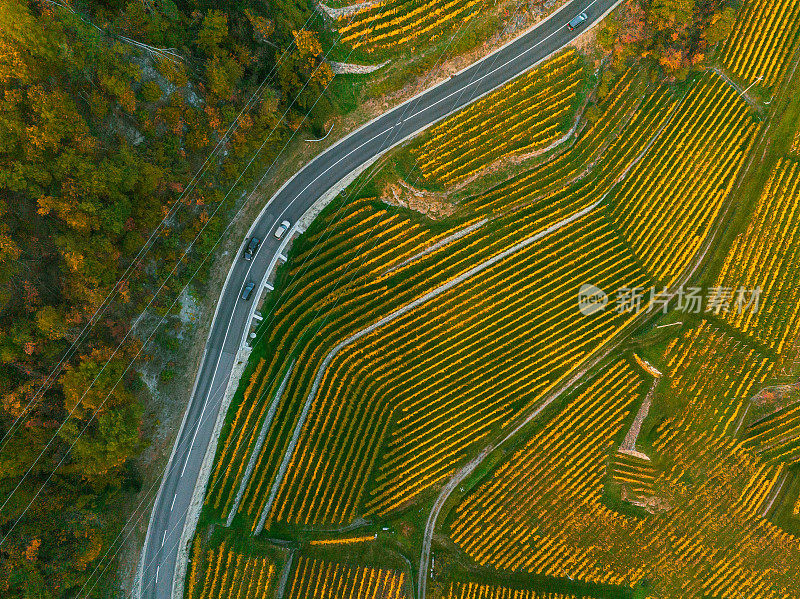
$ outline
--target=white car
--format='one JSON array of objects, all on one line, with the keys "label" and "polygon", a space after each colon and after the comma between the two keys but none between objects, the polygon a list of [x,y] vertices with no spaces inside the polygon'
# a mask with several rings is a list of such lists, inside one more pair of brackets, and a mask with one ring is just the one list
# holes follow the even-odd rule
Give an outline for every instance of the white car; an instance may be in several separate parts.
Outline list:
[{"label": "white car", "polygon": [[275,238],[281,239],[282,237],[291,226],[291,223],[287,220],[283,220],[280,224],[276,229],[274,233]]}]

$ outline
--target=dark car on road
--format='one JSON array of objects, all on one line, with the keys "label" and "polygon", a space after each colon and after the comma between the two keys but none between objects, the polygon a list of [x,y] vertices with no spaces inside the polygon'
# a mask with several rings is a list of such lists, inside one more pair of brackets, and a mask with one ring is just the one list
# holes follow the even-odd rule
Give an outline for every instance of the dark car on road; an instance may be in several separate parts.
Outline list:
[{"label": "dark car on road", "polygon": [[255,282],[248,282],[244,287],[241,295],[241,299],[246,301],[250,299],[255,287]]},{"label": "dark car on road", "polygon": [[250,261],[253,257],[259,246],[262,240],[256,237],[252,237],[249,242],[244,253],[244,259]]},{"label": "dark car on road", "polygon": [[574,31],[577,27],[584,23],[588,18],[587,14],[584,11],[568,22],[567,26],[570,31]]}]

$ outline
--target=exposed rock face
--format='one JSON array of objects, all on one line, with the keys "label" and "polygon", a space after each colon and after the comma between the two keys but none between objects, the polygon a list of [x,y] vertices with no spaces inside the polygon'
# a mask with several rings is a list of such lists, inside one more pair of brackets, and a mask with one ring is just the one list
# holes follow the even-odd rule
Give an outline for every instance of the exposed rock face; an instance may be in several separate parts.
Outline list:
[{"label": "exposed rock face", "polygon": [[421,213],[434,220],[443,218],[452,215],[456,207],[440,194],[417,189],[401,182],[401,185],[389,184],[381,196],[381,200],[388,204],[410,209]]},{"label": "exposed rock face", "polygon": [[317,4],[318,10],[332,19],[337,19],[340,17],[347,16],[357,12],[371,8],[382,3],[382,0],[369,0],[362,2],[343,7],[336,8],[328,6],[321,2]]},{"label": "exposed rock face", "polygon": [[367,74],[377,70],[389,63],[386,61],[377,65],[364,65],[348,63],[344,63],[329,61],[330,68],[334,74]]}]

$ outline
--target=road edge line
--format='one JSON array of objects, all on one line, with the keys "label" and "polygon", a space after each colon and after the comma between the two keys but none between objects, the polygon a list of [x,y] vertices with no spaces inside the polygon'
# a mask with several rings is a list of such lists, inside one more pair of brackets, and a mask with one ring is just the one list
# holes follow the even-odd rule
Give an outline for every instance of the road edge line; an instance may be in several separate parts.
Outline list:
[{"label": "road edge line", "polygon": [[[240,346],[235,356],[231,374],[227,381],[225,391],[220,403],[211,438],[202,461],[186,514],[180,538],[178,542],[176,559],[173,574],[172,597],[183,597],[186,572],[189,553],[188,549],[189,543],[196,529],[202,509],[206,490],[212,472],[221,431],[229,408],[248,363],[252,349],[245,344]],[[188,526],[190,521],[192,525]]]}]

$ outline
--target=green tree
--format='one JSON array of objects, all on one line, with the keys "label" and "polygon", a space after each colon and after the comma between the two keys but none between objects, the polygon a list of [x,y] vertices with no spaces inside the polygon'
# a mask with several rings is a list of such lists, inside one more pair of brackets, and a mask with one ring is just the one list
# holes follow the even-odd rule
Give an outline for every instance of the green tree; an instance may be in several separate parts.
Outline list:
[{"label": "green tree", "polygon": [[206,64],[206,75],[210,91],[221,98],[228,100],[232,100],[236,89],[243,74],[243,68],[232,56],[226,53],[218,53],[211,57]]},{"label": "green tree", "polygon": [[674,33],[678,29],[683,29],[692,23],[695,12],[695,0],[653,0],[650,13],[653,22],[657,29],[662,30],[672,29]]},{"label": "green tree", "polygon": [[736,12],[734,8],[730,7],[726,7],[721,11],[715,12],[711,19],[710,23],[704,33],[704,38],[709,45],[713,45],[725,39],[730,35],[736,20]]},{"label": "green tree", "polygon": [[281,61],[278,70],[278,78],[281,87],[290,99],[294,100],[303,111],[308,111],[317,100],[333,77],[332,69],[323,59],[323,53],[321,44],[315,33],[307,30],[293,31],[295,43],[295,48],[288,57]]},{"label": "green tree", "polygon": [[47,305],[40,308],[36,313],[36,323],[38,328],[48,339],[55,340],[62,339],[68,335],[69,327],[65,319],[64,312],[51,305]]},{"label": "green tree", "polygon": [[205,16],[197,36],[197,46],[206,54],[210,56],[218,52],[221,45],[228,38],[228,24],[227,15],[220,10],[212,9]]},{"label": "green tree", "polygon": [[74,444],[72,451],[74,461],[67,470],[75,472],[84,478],[94,483],[103,482],[107,484],[111,482],[110,476],[115,477],[121,473],[121,468],[126,460],[135,454],[140,442],[141,408],[134,404],[111,408],[99,414],[86,426],[80,421],[73,419],[66,422],[59,435],[70,445]]},{"label": "green tree", "polygon": [[95,410],[108,410],[113,407],[133,404],[136,398],[127,390],[124,380],[129,363],[123,356],[111,357],[111,352],[107,349],[97,349],[87,356],[83,356],[79,364],[74,367],[70,366],[65,374],[60,378],[65,398],[65,407],[70,413],[79,403],[80,405],[76,413],[80,419]]}]

